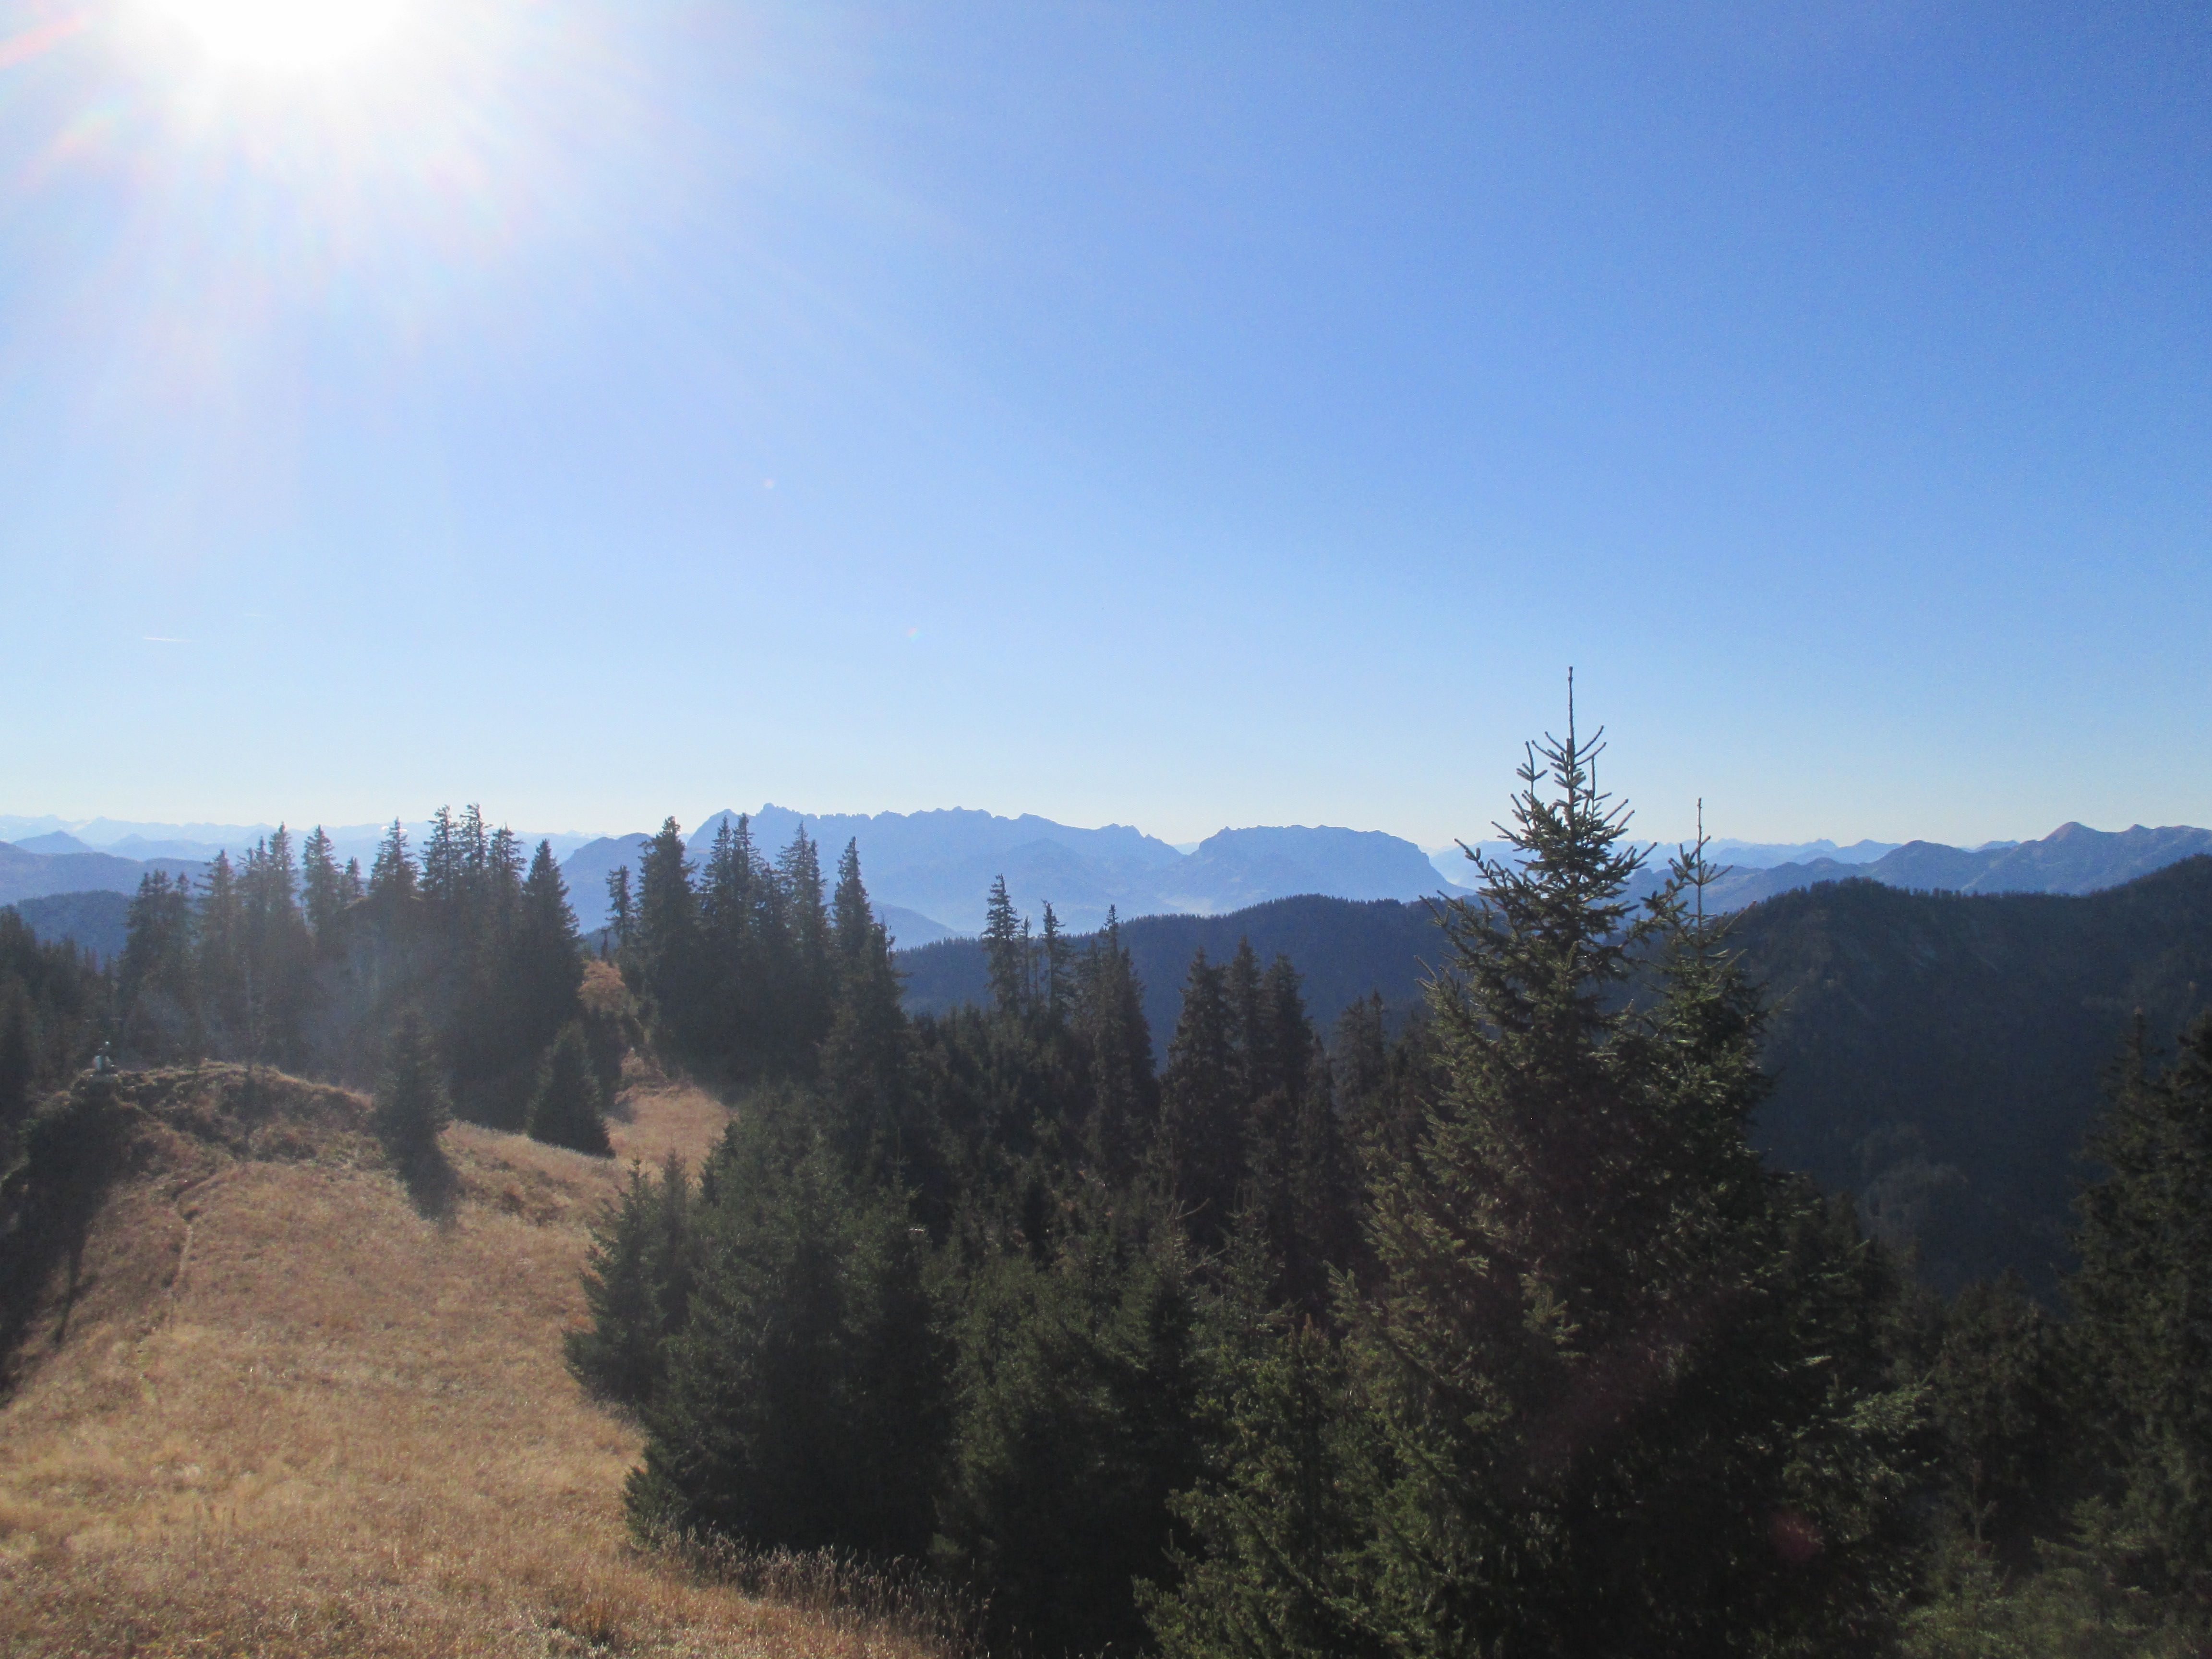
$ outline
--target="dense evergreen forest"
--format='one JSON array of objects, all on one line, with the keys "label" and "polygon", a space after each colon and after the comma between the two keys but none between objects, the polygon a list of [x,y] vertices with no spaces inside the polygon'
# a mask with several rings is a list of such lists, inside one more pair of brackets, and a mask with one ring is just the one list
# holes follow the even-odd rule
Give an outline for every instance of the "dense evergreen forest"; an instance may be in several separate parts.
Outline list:
[{"label": "dense evergreen forest", "polygon": [[[1772,1086],[1754,1117],[1752,1139],[1771,1164],[1810,1175],[1827,1191],[1851,1195],[1883,1241],[1912,1254],[1916,1273],[1947,1291],[2013,1270],[2051,1304],[2069,1257],[2069,1200],[2082,1173],[2076,1155],[2096,1110],[2100,1080],[2140,1010],[2154,1032],[2179,1033],[2212,1003],[2212,859],[2199,855],[2112,889],[2081,896],[1916,892],[1861,879],[1829,883],[1771,899],[1733,916],[1729,940],[1772,1011],[1760,1050]],[[1264,958],[1284,951],[1302,969],[1310,1003],[1325,1020],[1370,994],[1382,994],[1392,1027],[1419,1008],[1443,941],[1427,905],[1303,896],[1225,916],[1148,916],[1121,925],[1158,1040],[1173,1028],[1182,969],[1196,947],[1223,955],[1247,935]],[[909,1010],[939,1011],[988,997],[988,969],[981,944],[960,939],[898,954]]]},{"label": "dense evergreen forest", "polygon": [[914,1013],[851,848],[829,874],[805,832],[770,857],[734,819],[696,865],[672,821],[611,886],[606,951],[626,994],[596,998],[558,870],[470,811],[442,814],[419,853],[395,830],[366,874],[280,832],[192,889],[149,878],[112,975],[0,914],[0,1130],[19,1148],[25,1114],[105,1040],[125,1065],[224,1056],[374,1085],[379,1127],[410,1181],[430,1162],[446,1111],[603,1154],[600,1114],[629,1043],[726,1095],[732,1124],[703,1168],[637,1169],[598,1234],[571,1369],[647,1431],[626,1502],[642,1541],[723,1540],[914,1562],[974,1596],[1002,1654],[2194,1654],[2212,1637],[2212,1027],[2138,1022],[2110,1066],[2070,1236],[2078,1264],[2043,1304],[2006,1279],[1939,1296],[1808,1180],[1762,1165],[1750,1137],[1771,1031],[1743,937],[1705,914],[1704,848],[1685,848],[1656,901],[1636,902],[1640,860],[1572,728],[1533,751],[1513,806],[1514,863],[1484,866],[1482,901],[1443,910],[1426,1000],[1401,1019],[1369,995],[1316,1022],[1292,958],[1218,940],[1188,962],[1165,1030],[1118,923],[1078,944],[993,893],[980,1001]]},{"label": "dense evergreen forest", "polygon": [[[909,1015],[851,856],[826,908],[830,987],[773,973],[759,921],[815,884],[803,847],[780,860],[772,896],[740,828],[695,872],[671,824],[620,915],[619,960],[665,1054],[737,1085],[737,1120],[703,1170],[639,1170],[599,1237],[571,1367],[649,1431],[628,1499],[641,1537],[707,1536],[925,1560],[987,1606],[995,1651],[1428,1655],[2174,1653],[2201,1651],[2212,1589],[2201,1343],[2212,1221],[2212,1029],[2199,1022],[2168,1063],[2142,1034],[2114,1072],[2075,1231],[2081,1260],[2056,1318],[2008,1279],[1939,1298],[1806,1180],[1763,1168],[1748,1141],[1768,1019],[1735,944],[1698,902],[1712,870],[1688,848],[1656,903],[1630,902],[1638,861],[1571,732],[1533,757],[1514,808],[1518,865],[1486,866],[1484,902],[1444,913],[1425,1006],[1394,1033],[1377,999],[1352,1002],[1324,1035],[1287,957],[1196,956],[1158,1065],[1144,988],[1118,925],[1072,946],[1048,910],[1034,930],[994,893],[981,1004]],[[811,1048],[760,1028],[750,996],[812,983]]]}]

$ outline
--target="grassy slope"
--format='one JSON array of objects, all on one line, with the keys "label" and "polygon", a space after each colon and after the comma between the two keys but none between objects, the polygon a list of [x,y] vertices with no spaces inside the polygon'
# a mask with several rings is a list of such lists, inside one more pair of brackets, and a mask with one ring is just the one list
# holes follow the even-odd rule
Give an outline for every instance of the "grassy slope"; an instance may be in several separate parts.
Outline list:
[{"label": "grassy slope", "polygon": [[633,1154],[653,1160],[672,1147],[695,1162],[721,1127],[722,1109],[693,1091],[632,1091],[611,1164],[462,1125],[447,1134],[459,1194],[442,1218],[417,1212],[363,1131],[365,1103],[339,1091],[264,1076],[255,1106],[234,1067],[126,1077],[117,1121],[130,1171],[108,1188],[71,1278],[64,1265],[33,1336],[21,1386],[0,1413],[0,1654],[860,1654],[911,1650],[857,1624],[760,1603],[659,1568],[625,1550],[618,1492],[640,1446],[635,1429],[585,1399],[562,1369],[558,1333],[579,1316],[585,1228]]}]

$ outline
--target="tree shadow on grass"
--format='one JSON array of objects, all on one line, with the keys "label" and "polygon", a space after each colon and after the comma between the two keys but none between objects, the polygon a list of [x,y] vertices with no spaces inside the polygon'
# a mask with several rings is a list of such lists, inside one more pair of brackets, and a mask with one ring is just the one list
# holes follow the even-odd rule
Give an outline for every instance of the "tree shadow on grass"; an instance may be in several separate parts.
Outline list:
[{"label": "tree shadow on grass", "polygon": [[401,1149],[386,1146],[386,1157],[417,1213],[441,1225],[452,1224],[462,1189],[459,1176],[441,1146],[434,1142],[426,1148]]}]

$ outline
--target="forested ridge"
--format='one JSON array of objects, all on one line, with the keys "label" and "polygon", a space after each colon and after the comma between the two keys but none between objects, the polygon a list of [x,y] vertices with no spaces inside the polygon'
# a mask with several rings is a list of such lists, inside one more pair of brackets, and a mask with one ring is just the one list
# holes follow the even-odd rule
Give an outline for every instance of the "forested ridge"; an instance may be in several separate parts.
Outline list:
[{"label": "forested ridge", "polygon": [[611,886],[607,951],[621,995],[585,994],[588,963],[556,867],[469,812],[442,815],[419,851],[395,830],[367,873],[280,832],[192,889],[149,876],[112,974],[0,916],[0,1067],[11,1213],[70,1121],[31,1108],[102,1040],[123,1065],[216,1055],[374,1085],[379,1131],[412,1182],[447,1110],[591,1152],[625,1045],[718,1088],[736,1110],[704,1163],[636,1170],[598,1232],[570,1369],[647,1431],[625,1502],[643,1544],[820,1549],[914,1565],[974,1599],[994,1651],[1419,1655],[2194,1653],[2212,1633],[2212,1427],[2202,1347],[2212,1271],[2212,1025],[2138,1023],[2111,1066],[2069,1237],[2077,1263],[2042,1305],[2016,1280],[1975,1281],[1946,1299],[1811,1181],[1763,1165],[1750,1131],[1771,1088],[1760,1056],[1800,1010],[1769,1011],[1757,985],[1759,913],[1725,923],[1699,902],[1713,869],[1688,848],[1656,901],[1634,900],[1641,860],[1573,731],[1534,751],[1512,808],[1516,861],[1485,866],[1482,901],[1441,908],[1425,1000],[1397,1021],[1370,995],[1318,1022],[1293,959],[1239,944],[1194,955],[1164,1032],[1120,923],[1079,943],[992,894],[979,1004],[911,1012],[853,848],[828,872],[804,831],[771,857],[732,819],[696,862],[672,820]]},{"label": "forested ridge", "polygon": [[[2069,1259],[2069,1198],[2083,1176],[2076,1154],[2096,1110],[2101,1078],[2140,1009],[2153,1031],[2172,1037],[2212,1003],[2212,859],[2198,856],[2112,889],[2081,896],[1915,892],[1861,879],[1824,884],[1753,905],[1730,921],[1730,943],[1772,1011],[1760,1052],[1772,1086],[1753,1117],[1753,1140],[1774,1164],[1810,1175],[1827,1191],[1850,1194],[1885,1240],[1912,1254],[1917,1272],[1950,1291],[1975,1279],[2017,1271],[2048,1301]],[[1121,924],[1158,1038],[1172,1028],[1182,964],[1198,945],[1217,954],[1248,935],[1264,957],[1286,952],[1304,973],[1309,998],[1325,1020],[1371,992],[1382,994],[1392,1026],[1423,1006],[1423,982],[1440,958],[1441,939],[1428,906],[1305,896],[1220,917],[1146,916]],[[988,995],[981,944],[955,941],[899,953],[909,1008],[938,1011]]]}]

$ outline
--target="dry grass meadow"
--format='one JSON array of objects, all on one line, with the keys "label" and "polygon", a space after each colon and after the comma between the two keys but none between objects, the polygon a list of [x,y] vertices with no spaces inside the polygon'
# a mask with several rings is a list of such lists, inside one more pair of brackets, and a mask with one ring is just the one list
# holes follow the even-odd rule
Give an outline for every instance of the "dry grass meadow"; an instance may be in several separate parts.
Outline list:
[{"label": "dry grass meadow", "polygon": [[439,1216],[418,1212],[365,1132],[366,1102],[336,1089],[214,1066],[125,1076],[128,1172],[108,1188],[69,1286],[65,1268],[28,1344],[18,1389],[0,1411],[0,1655],[921,1655],[946,1646],[850,1607],[817,1574],[785,1573],[786,1600],[756,1599],[632,1550],[624,1540],[619,1490],[641,1443],[635,1428],[585,1398],[562,1370],[558,1334],[579,1317],[586,1227],[636,1156],[653,1163],[672,1149],[694,1163],[721,1131],[725,1110],[696,1089],[642,1079],[625,1092],[611,1163],[463,1125],[446,1134],[456,1195]]}]

